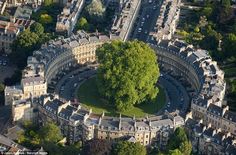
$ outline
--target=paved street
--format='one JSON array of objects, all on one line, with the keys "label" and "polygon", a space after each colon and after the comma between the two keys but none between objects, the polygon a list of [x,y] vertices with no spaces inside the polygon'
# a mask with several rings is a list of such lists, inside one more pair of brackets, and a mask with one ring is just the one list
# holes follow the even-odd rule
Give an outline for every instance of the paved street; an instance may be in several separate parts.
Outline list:
[{"label": "paved street", "polygon": [[66,75],[59,81],[56,87],[55,92],[57,95],[58,93],[60,97],[67,100],[74,100],[77,87],[78,87],[87,79],[92,76],[96,73],[96,70],[92,69],[89,69],[85,67],[80,69],[75,73],[73,72]]},{"label": "paved street", "polygon": [[9,122],[11,115],[11,106],[0,106],[0,134],[3,134],[5,132],[6,126],[10,125],[9,124]]},{"label": "paved street", "polygon": [[8,77],[11,77],[14,73],[14,72],[16,69],[16,67],[12,65],[9,61],[9,58],[5,56],[0,56],[0,82],[4,82],[4,79]]},{"label": "paved street", "polygon": [[136,22],[135,28],[132,37],[133,39],[137,39],[142,41],[146,41],[147,40],[149,36],[149,32],[153,31],[154,29],[155,24],[157,19],[159,15],[160,5],[161,7],[162,0],[143,0],[142,5],[142,7],[140,11],[140,15],[137,21]]},{"label": "paved street", "polygon": [[170,112],[172,112],[178,110],[182,113],[186,112],[187,109],[189,105],[190,100],[186,90],[177,80],[170,76],[166,74],[164,74],[164,75],[160,77],[159,82],[165,89],[168,97],[168,100],[166,105],[164,109]]}]

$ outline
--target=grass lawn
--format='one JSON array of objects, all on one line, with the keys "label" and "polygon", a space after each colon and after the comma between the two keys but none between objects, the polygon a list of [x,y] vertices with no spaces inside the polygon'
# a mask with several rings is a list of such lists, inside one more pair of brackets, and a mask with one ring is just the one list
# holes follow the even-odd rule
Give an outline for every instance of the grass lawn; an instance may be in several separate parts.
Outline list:
[{"label": "grass lawn", "polygon": [[[105,114],[105,115],[112,116],[118,116],[119,114],[115,108],[115,107],[111,105],[105,100],[100,97],[98,91],[96,84],[96,77],[89,79],[79,87],[78,92],[77,90],[78,98],[79,102],[81,102],[83,107],[88,108],[88,109],[92,108],[93,112],[94,113],[101,114],[104,110]],[[153,103],[140,104],[131,109],[130,109],[125,112],[121,113],[123,115],[133,117],[134,115],[137,117],[143,117],[143,116],[155,114],[161,108],[165,105],[165,101],[166,101],[164,90],[160,87],[159,88],[159,93],[157,97]]]}]

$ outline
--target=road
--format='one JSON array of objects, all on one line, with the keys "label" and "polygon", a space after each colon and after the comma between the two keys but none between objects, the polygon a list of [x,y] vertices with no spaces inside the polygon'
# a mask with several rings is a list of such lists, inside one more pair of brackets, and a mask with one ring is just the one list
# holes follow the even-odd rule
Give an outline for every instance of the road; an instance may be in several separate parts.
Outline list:
[{"label": "road", "polygon": [[162,0],[143,0],[142,4],[142,7],[140,11],[140,15],[137,21],[136,20],[136,24],[132,37],[132,39],[138,39],[138,40],[146,42],[149,37],[149,32],[154,31],[155,24],[159,15],[160,7],[162,3]]},{"label": "road", "polygon": [[165,107],[164,106],[164,110],[166,110],[170,112],[173,112],[177,110],[181,113],[185,113],[189,105],[190,101],[190,99],[186,90],[181,84],[181,83],[171,76],[167,74],[162,74],[164,75],[159,78],[159,82],[165,90],[167,94],[168,98],[168,101]]},{"label": "road", "polygon": [[9,125],[11,117],[11,106],[9,105],[7,106],[0,106],[0,134],[3,134],[7,128],[8,124]]},{"label": "road", "polygon": [[68,100],[74,100],[76,94],[75,94],[77,87],[78,87],[87,79],[97,73],[95,69],[81,68],[80,71],[72,74],[70,73],[64,76],[57,84],[55,91],[56,94],[59,94],[60,98],[62,98]]}]

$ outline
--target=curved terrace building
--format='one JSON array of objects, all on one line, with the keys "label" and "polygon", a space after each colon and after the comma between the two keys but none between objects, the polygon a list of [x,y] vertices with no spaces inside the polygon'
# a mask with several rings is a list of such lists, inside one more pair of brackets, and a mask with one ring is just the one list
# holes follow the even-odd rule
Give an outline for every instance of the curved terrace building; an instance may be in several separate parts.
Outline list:
[{"label": "curved terrace building", "polygon": [[[184,125],[184,119],[178,115],[167,113],[159,116],[148,118],[140,118],[108,117],[101,114],[100,116],[93,114],[91,110],[86,110],[81,107],[75,107],[71,105],[69,101],[63,101],[56,97],[51,97],[47,93],[47,88],[62,71],[78,64],[82,64],[91,63],[96,61],[95,52],[98,47],[105,43],[120,38],[116,36],[90,35],[83,32],[76,34],[68,38],[61,38],[51,41],[45,45],[38,51],[34,51],[33,56],[28,58],[28,65],[23,73],[21,85],[13,87],[6,87],[5,94],[6,104],[12,104],[12,100],[19,100],[31,98],[35,98],[35,102],[39,110],[39,115],[42,121],[53,120],[61,127],[62,132],[68,139],[72,143],[81,139],[85,140],[93,138],[110,139],[126,137],[130,136],[137,141],[144,145],[149,145],[154,142],[159,142],[160,145],[165,145],[168,139],[168,134],[179,126]],[[209,126],[214,130],[221,128],[222,134],[230,133],[235,136],[236,134],[236,115],[232,112],[228,110],[228,107],[223,105],[226,84],[224,80],[224,72],[219,69],[216,62],[212,60],[207,51],[193,48],[193,46],[178,40],[171,41],[167,40],[163,40],[150,45],[156,52],[161,70],[165,73],[167,73],[182,82],[192,99],[191,104],[191,111],[187,116],[185,120],[187,123],[189,119],[199,122],[204,126]],[[23,118],[15,118],[16,121]]]}]

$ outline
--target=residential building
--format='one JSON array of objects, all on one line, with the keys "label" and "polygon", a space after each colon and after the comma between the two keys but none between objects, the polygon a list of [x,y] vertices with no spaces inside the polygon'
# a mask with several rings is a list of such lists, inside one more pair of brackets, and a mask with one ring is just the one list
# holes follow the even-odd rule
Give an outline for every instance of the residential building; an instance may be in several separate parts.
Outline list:
[{"label": "residential building", "polygon": [[16,38],[19,33],[20,33],[20,28],[19,30],[18,25],[11,22],[4,21],[0,21],[0,52],[3,53],[1,52],[10,53],[11,51],[11,45]]},{"label": "residential building", "polygon": [[170,40],[176,29],[176,25],[179,18],[180,10],[181,0],[164,0],[161,7],[160,11],[159,16],[156,22],[155,31],[150,33],[156,40],[162,39],[166,40]]},{"label": "residential building", "polygon": [[135,21],[139,11],[141,5],[141,1],[139,0],[111,0],[113,1],[109,1],[109,3],[117,3],[118,1],[118,7],[117,11],[115,15],[114,21],[113,21],[111,29],[111,33],[120,37],[120,39],[124,40],[125,42],[129,37],[131,30],[132,32],[133,25]]},{"label": "residential building", "polygon": [[13,122],[17,122],[30,121],[34,119],[33,108],[31,104],[31,101],[29,100],[15,100],[14,102],[13,100],[12,107],[12,118]]},{"label": "residential building", "polygon": [[78,18],[79,15],[85,2],[85,0],[70,0],[72,1],[67,1],[63,10],[60,15],[58,15],[57,19],[56,28],[56,32],[64,35],[69,36],[71,35],[74,28],[77,22]]},{"label": "residential building", "polygon": [[52,121],[58,124],[64,136],[67,137],[68,142],[73,143],[80,140],[84,140],[83,141],[95,138],[104,139],[119,139],[119,138],[132,136],[136,142],[139,142],[143,145],[149,145],[153,143],[157,143],[157,145],[166,146],[169,136],[174,130],[177,127],[184,125],[184,119],[176,113],[166,113],[165,115],[152,117],[140,118],[136,119],[135,117],[131,118],[123,117],[120,114],[120,117],[109,117],[104,115],[104,112],[100,115],[93,114],[91,109],[89,110],[85,110],[80,106],[76,107],[71,105],[70,101],[64,101],[55,96],[50,95],[48,96],[41,96],[36,103],[38,105],[40,122],[44,123],[48,121]]}]

